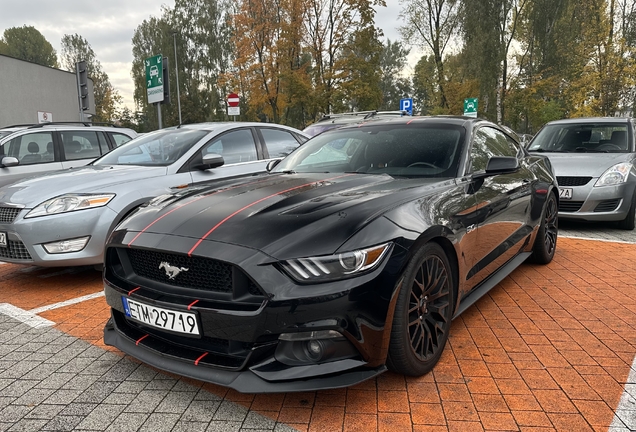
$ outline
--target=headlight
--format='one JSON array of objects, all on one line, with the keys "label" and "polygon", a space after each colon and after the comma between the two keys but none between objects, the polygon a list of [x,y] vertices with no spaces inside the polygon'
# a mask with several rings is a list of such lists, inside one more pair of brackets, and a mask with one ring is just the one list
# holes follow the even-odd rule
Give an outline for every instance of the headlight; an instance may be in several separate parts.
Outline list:
[{"label": "headlight", "polygon": [[602,186],[618,185],[626,182],[632,169],[633,165],[626,162],[615,165],[607,170],[596,182],[595,187]]},{"label": "headlight", "polygon": [[92,208],[105,206],[116,194],[83,195],[77,194],[67,194],[51,199],[40,204],[30,211],[24,218],[29,218],[57,214]]},{"label": "headlight", "polygon": [[371,270],[379,264],[390,248],[391,243],[381,245],[369,248],[326,256],[302,258],[285,261],[281,262],[283,269],[298,282],[318,282],[341,279]]}]

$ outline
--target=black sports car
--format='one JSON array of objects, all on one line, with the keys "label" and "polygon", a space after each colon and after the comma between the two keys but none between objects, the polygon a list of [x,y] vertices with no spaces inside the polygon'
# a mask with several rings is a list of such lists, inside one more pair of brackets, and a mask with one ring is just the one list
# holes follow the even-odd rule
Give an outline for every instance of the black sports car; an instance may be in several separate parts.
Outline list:
[{"label": "black sports car", "polygon": [[556,251],[558,192],[549,161],[540,155],[530,155],[499,126],[479,119],[419,117],[377,120],[324,133],[310,140],[279,163],[270,162],[269,173],[215,183],[205,188],[158,197],[118,226],[107,244],[104,275],[106,298],[113,312],[104,330],[104,342],[156,367],[182,375],[227,386],[242,392],[298,391],[350,386],[390,369],[408,375],[419,376],[433,369],[446,344],[452,320],[531,256],[538,263],[549,263]]}]

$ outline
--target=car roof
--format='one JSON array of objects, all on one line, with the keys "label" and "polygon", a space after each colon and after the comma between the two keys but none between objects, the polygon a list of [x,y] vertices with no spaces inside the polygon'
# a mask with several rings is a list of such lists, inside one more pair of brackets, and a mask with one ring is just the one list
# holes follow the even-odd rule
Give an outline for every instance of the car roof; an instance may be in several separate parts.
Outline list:
[{"label": "car roof", "polygon": [[356,125],[343,126],[343,129],[348,128],[363,127],[369,125],[385,124],[389,123],[394,124],[412,124],[410,123],[424,124],[428,123],[435,124],[445,124],[461,126],[474,125],[480,123],[486,123],[493,126],[498,126],[484,119],[462,116],[410,116],[408,117],[375,117]]},{"label": "car roof", "polygon": [[548,122],[549,125],[556,124],[570,124],[591,123],[595,122],[612,123],[627,123],[632,121],[632,118],[626,117],[583,117],[579,118],[562,119]]},{"label": "car roof", "polygon": [[253,122],[206,122],[202,123],[186,124],[165,129],[173,129],[177,128],[182,129],[192,129],[210,131],[208,132],[233,129],[239,127],[272,127],[286,130],[308,137],[306,134],[292,127],[275,123]]}]

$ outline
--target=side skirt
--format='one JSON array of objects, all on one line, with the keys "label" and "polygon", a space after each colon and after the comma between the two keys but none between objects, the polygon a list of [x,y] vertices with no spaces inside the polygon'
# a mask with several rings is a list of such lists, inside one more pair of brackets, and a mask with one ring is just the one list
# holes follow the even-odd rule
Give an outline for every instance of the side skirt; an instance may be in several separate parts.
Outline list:
[{"label": "side skirt", "polygon": [[520,265],[530,256],[532,252],[522,252],[512,259],[487,279],[481,283],[478,287],[474,289],[466,296],[462,299],[457,310],[454,315],[453,319],[457,318],[462,313],[476,302],[489,291],[500,282]]}]

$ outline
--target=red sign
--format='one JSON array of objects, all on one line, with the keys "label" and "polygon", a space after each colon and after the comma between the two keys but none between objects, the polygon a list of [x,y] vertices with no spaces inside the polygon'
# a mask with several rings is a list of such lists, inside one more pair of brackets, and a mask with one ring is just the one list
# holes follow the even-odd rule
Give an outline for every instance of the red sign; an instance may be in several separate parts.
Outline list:
[{"label": "red sign", "polygon": [[229,107],[238,107],[239,105],[240,100],[238,95],[234,93],[230,93],[227,97],[227,102]]}]

